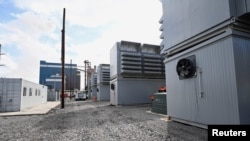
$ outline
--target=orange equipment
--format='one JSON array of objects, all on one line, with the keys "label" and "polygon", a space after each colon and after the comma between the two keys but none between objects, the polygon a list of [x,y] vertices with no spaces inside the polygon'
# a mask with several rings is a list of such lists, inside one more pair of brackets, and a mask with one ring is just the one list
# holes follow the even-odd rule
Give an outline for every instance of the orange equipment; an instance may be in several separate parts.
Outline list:
[{"label": "orange equipment", "polygon": [[163,86],[159,88],[158,91],[159,92],[166,92],[167,89],[166,86]]}]

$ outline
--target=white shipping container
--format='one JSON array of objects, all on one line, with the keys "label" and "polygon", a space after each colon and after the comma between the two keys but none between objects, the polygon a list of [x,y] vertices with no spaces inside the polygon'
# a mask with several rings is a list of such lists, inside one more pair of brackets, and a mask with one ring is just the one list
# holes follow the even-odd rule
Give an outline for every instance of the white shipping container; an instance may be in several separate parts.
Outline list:
[{"label": "white shipping container", "polygon": [[47,102],[47,86],[42,85],[38,84],[19,78],[0,78],[0,112],[10,112],[21,111],[22,109]]}]

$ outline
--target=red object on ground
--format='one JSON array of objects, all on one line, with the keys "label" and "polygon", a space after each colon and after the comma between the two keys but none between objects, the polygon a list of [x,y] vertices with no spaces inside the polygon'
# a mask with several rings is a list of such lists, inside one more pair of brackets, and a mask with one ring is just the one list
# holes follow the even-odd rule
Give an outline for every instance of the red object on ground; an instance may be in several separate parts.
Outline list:
[{"label": "red object on ground", "polygon": [[93,96],[92,99],[93,101],[97,101],[97,97],[95,96]]},{"label": "red object on ground", "polygon": [[159,88],[158,92],[166,92],[167,89],[166,86],[163,86]]},{"label": "red object on ground", "polygon": [[150,95],[151,102],[152,101],[154,100],[154,95]]},{"label": "red object on ground", "polygon": [[[65,93],[64,96],[64,98],[68,97],[68,94]],[[62,98],[62,94],[61,93],[60,98]]]}]

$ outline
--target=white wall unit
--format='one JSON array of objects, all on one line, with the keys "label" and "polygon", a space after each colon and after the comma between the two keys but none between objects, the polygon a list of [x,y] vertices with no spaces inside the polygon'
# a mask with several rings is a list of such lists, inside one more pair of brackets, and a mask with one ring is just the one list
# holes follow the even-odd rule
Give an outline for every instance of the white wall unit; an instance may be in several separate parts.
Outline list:
[{"label": "white wall unit", "polygon": [[19,111],[25,108],[26,108],[43,103],[47,102],[47,87],[42,85],[38,84],[28,81],[18,78],[0,78],[0,111],[3,112],[10,112]]}]

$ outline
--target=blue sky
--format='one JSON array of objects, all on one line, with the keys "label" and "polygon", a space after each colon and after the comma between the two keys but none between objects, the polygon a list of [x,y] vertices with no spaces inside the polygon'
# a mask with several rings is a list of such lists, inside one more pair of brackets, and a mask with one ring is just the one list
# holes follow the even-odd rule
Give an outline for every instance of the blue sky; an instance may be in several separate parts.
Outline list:
[{"label": "blue sky", "polygon": [[62,20],[63,8],[66,8],[66,56],[65,60],[68,64],[71,58],[73,63],[83,67],[83,60],[89,60],[92,66],[110,62],[110,57],[109,52],[115,42],[123,40],[159,45],[161,41],[159,37],[161,33],[159,30],[160,26],[159,21],[162,14],[162,7],[159,0],[73,0],[15,0],[0,0],[0,43],[2,46],[2,53],[5,53],[1,57],[0,64],[6,65],[0,67],[0,77],[23,78],[38,83],[39,81],[39,64],[40,60],[44,60],[48,62],[53,62],[60,63],[61,51],[61,38]]},{"label": "blue sky", "polygon": [[22,12],[24,11],[14,6],[12,2],[7,0],[0,0],[0,9],[1,17],[0,22],[3,23],[7,22],[14,19],[16,17],[11,16],[11,14],[16,13]]}]

